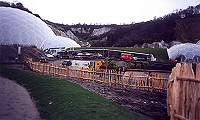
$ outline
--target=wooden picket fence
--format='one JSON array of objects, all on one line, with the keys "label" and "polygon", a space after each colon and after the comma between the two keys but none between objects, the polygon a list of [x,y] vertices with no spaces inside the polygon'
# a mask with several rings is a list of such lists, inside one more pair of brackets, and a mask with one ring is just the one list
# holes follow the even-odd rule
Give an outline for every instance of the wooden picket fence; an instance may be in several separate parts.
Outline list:
[{"label": "wooden picket fence", "polygon": [[78,69],[74,67],[68,66],[69,67],[60,66],[52,64],[36,62],[33,62],[32,59],[27,59],[27,63],[31,70],[45,74],[56,76],[63,78],[69,78],[79,80],[84,80],[96,82],[103,83],[110,85],[118,86],[123,87],[127,87],[132,88],[130,87],[137,88],[152,91],[160,91],[167,90],[168,78],[162,78],[159,74],[149,75],[134,75],[134,76],[129,74],[113,72],[113,70],[109,70],[93,71],[88,70]]},{"label": "wooden picket fence", "polygon": [[173,68],[172,72],[169,79],[168,87],[167,92],[168,92],[167,96],[168,116],[169,114],[171,120],[200,120],[200,63],[196,65],[196,71],[193,71],[191,63],[183,63],[185,64],[178,63],[175,68]]}]

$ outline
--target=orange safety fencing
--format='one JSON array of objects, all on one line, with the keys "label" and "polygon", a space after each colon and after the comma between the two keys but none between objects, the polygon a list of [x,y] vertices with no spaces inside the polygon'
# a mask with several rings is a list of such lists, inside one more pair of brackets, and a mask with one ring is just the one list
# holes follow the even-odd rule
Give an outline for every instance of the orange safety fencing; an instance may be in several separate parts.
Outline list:
[{"label": "orange safety fencing", "polygon": [[84,80],[102,83],[105,83],[109,85],[119,86],[123,87],[136,88],[153,91],[158,90],[167,90],[167,88],[168,78],[161,78],[163,77],[159,74],[145,74],[141,72],[142,73],[138,74],[137,73],[133,71],[123,72],[117,72],[114,70],[104,70],[94,71],[88,70],[78,69],[75,67],[70,66],[66,67],[52,64],[47,63],[33,62],[30,58],[26,60],[26,61],[31,70],[41,73],[50,75],[57,76],[63,78],[79,79]]}]

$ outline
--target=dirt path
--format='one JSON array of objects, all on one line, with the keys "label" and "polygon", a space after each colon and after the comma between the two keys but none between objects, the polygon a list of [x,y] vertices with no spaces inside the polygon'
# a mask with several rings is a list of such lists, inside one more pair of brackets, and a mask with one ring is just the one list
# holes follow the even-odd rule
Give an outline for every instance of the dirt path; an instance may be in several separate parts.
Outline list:
[{"label": "dirt path", "polygon": [[32,101],[30,96],[26,90],[26,89],[20,86],[14,82],[8,79],[0,77],[0,115],[0,119],[3,120],[39,120],[41,119],[39,115],[39,113],[36,108]]}]

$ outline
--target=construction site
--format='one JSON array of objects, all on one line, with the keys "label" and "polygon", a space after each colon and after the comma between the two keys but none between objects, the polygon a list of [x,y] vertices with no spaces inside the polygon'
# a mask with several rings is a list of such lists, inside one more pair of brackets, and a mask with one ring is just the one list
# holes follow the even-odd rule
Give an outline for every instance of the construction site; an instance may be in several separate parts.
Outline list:
[{"label": "construction site", "polygon": [[[57,36],[47,24],[39,17],[28,12],[16,8],[0,6],[0,59],[1,93],[0,93],[2,112],[0,112],[0,119],[19,119],[24,116],[24,119],[89,119],[111,119],[115,120],[130,119],[137,119],[142,120],[146,119],[165,120],[200,120],[200,96],[199,92],[200,88],[200,41],[193,43],[180,43],[167,48],[112,47],[84,47],[79,44],[80,41],[74,40],[68,37]],[[26,110],[18,115],[19,111],[26,109]],[[33,109],[35,116],[31,117]],[[24,97],[25,93],[20,91],[26,91],[26,97]],[[31,105],[32,110],[28,109]]]}]

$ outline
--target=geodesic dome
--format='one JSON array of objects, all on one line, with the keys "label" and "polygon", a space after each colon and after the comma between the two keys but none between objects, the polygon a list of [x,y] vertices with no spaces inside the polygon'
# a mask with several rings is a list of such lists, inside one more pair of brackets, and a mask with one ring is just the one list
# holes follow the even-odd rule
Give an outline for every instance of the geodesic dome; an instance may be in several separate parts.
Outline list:
[{"label": "geodesic dome", "polygon": [[51,37],[52,37],[56,36],[55,35],[51,29],[52,28],[48,27],[46,23],[45,23],[40,19],[29,13],[28,12],[13,8],[7,7],[0,7],[0,44],[3,45],[10,45],[14,44],[25,45],[36,45],[34,46],[40,47],[42,42]]},{"label": "geodesic dome", "polygon": [[11,45],[16,44],[21,45],[36,46],[36,47],[45,49],[49,48],[53,48],[66,47],[66,48],[73,47],[80,47],[80,45],[78,44],[73,40],[72,39],[59,36],[56,36],[48,25],[40,19],[33,15],[25,11],[18,9],[7,7],[0,7],[0,45]]},{"label": "geodesic dome", "polygon": [[58,36],[53,37],[55,38],[51,38],[45,41],[44,42],[41,47],[41,48],[45,50],[45,49],[54,48],[59,48],[66,47],[64,48],[77,47],[82,47],[73,40],[69,38]]},{"label": "geodesic dome", "polygon": [[195,44],[200,45],[200,40]]},{"label": "geodesic dome", "polygon": [[189,43],[184,43],[186,44],[181,44],[173,46],[169,49],[166,51],[168,51],[168,55],[170,59],[175,59],[181,62],[191,62],[196,63],[200,62],[200,45]]}]

